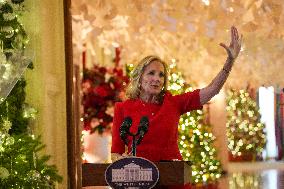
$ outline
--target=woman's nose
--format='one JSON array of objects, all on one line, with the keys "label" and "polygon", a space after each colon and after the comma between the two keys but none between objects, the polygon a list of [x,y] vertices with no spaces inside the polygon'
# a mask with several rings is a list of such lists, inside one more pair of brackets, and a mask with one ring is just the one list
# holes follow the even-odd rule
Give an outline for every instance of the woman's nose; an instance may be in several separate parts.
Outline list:
[{"label": "woman's nose", "polygon": [[157,81],[161,81],[162,78],[158,75],[154,75],[154,80]]}]

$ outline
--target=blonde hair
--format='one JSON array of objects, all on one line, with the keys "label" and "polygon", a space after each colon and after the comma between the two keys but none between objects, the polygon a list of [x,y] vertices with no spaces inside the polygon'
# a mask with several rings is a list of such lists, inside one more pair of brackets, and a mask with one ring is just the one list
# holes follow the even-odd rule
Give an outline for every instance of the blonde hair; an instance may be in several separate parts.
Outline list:
[{"label": "blonde hair", "polygon": [[126,96],[130,99],[135,99],[139,98],[140,93],[141,81],[141,77],[145,69],[145,67],[149,65],[150,63],[154,61],[158,61],[163,64],[164,70],[164,85],[159,95],[159,100],[161,101],[167,89],[168,83],[168,69],[167,64],[158,57],[158,56],[151,55],[142,59],[134,69],[131,73],[130,78],[130,82],[126,90]]}]

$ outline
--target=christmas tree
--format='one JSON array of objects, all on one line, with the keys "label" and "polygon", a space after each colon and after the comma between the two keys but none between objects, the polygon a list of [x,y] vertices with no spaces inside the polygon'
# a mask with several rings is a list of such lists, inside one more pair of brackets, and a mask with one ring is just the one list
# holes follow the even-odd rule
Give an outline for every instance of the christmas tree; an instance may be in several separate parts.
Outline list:
[{"label": "christmas tree", "polygon": [[[192,163],[191,167],[192,169],[192,183],[200,183],[214,181],[221,176],[222,169],[221,164],[219,160],[217,160],[217,154],[216,150],[213,145],[215,138],[211,132],[211,126],[206,124],[205,121],[203,112],[200,110],[192,111],[182,115],[179,121],[179,148],[184,160]],[[168,90],[174,95],[194,90],[191,86],[185,82],[180,72],[177,72],[177,68],[174,62],[170,66],[170,73]]]},{"label": "christmas tree", "polygon": [[35,110],[25,103],[25,91],[26,81],[21,76],[27,66],[32,69],[31,61],[25,55],[25,46],[28,41],[27,36],[19,19],[24,10],[23,0],[4,0],[0,2],[0,23],[1,27],[0,34],[0,188],[54,188],[57,181],[63,180],[58,174],[55,166],[46,164],[50,156],[43,155],[39,157],[38,153],[44,146],[41,142],[39,137],[36,137],[28,132],[29,121],[35,117]]},{"label": "christmas tree", "polygon": [[244,90],[228,90],[227,105],[227,121],[226,125],[227,129],[227,136],[229,141],[228,147],[231,152],[233,156],[240,156],[245,154],[249,154],[253,155],[254,159],[258,156],[260,156],[266,143],[266,139],[264,129],[265,128],[264,124],[260,122],[260,116],[259,109],[256,103],[250,96],[248,92]]},{"label": "christmas tree", "polygon": [[[0,57],[1,65],[0,70],[1,82],[0,80],[1,88],[0,93],[1,101],[2,103],[4,98],[6,98],[5,102],[9,104],[7,112],[5,103],[0,104],[0,115],[3,117],[9,117],[9,119],[12,123],[13,127],[8,132],[18,134],[25,132],[27,130],[28,122],[28,118],[18,115],[22,115],[25,107],[25,93],[24,89],[26,85],[25,79],[19,78],[26,66],[32,67],[32,63],[24,56],[24,52],[25,46],[28,42],[27,34],[23,28],[22,24],[20,23],[19,18],[24,11],[23,1],[17,1],[0,1],[0,23],[1,27],[0,36]],[[11,89],[13,89],[8,97],[7,95]],[[0,118],[0,124],[2,121]],[[13,88],[14,84],[16,86]],[[16,80],[21,79],[18,81]]]},{"label": "christmas tree", "polygon": [[10,135],[8,132],[12,125],[8,118],[5,118],[0,126],[0,188],[11,188],[15,189],[19,188],[40,188],[38,189],[47,188],[55,188],[55,182],[58,181],[60,182],[62,179],[58,174],[55,166],[46,164],[50,157],[46,155],[40,156],[39,157],[38,153],[44,146],[41,142],[39,137],[35,138],[34,135],[21,134],[17,135]]}]

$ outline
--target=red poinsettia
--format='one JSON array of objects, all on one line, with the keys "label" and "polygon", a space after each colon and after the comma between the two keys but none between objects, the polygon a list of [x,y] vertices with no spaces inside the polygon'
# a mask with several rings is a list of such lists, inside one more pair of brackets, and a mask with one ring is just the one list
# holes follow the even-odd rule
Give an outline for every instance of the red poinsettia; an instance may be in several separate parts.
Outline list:
[{"label": "red poinsettia", "polygon": [[124,75],[122,69],[118,68],[109,69],[95,65],[92,69],[84,69],[83,72],[82,91],[83,95],[82,102],[84,108],[84,112],[83,116],[84,120],[84,130],[90,130],[92,133],[97,131],[101,134],[106,131],[110,130],[113,119],[113,106],[116,101],[121,101],[122,96],[124,88],[128,82],[128,77]]}]

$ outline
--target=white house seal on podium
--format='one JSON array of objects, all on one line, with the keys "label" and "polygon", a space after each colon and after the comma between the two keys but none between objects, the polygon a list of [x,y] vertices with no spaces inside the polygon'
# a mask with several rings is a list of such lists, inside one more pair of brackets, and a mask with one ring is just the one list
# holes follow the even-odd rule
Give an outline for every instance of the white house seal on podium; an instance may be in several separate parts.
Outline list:
[{"label": "white house seal on podium", "polygon": [[105,179],[108,185],[115,189],[149,189],[154,187],[157,183],[159,179],[159,171],[155,164],[148,160],[143,158],[137,157],[127,157],[114,162],[110,165],[108,167],[105,172]]}]

